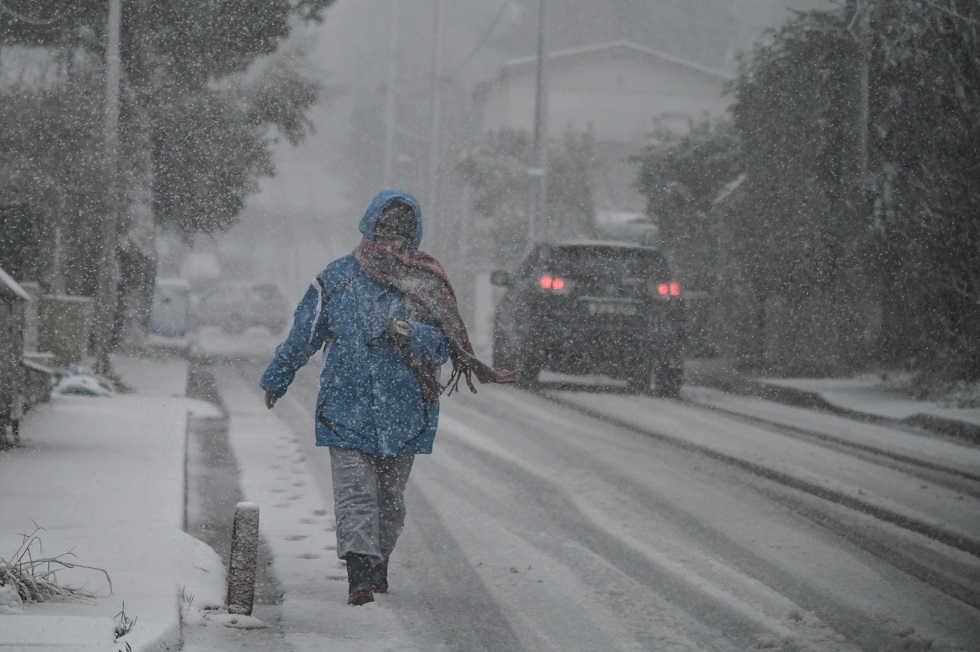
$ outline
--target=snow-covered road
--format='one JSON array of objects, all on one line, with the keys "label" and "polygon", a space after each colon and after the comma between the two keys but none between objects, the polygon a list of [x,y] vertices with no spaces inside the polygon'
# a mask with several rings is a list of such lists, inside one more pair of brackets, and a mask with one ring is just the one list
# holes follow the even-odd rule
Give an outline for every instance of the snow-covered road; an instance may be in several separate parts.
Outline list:
[{"label": "snow-covered road", "polygon": [[[368,608],[381,637],[405,636],[405,650],[720,650],[771,649],[818,650],[974,650],[980,641],[980,566],[976,546],[980,536],[980,453],[973,447],[849,419],[687,388],[682,402],[604,391],[573,391],[556,384],[536,392],[491,386],[445,399],[434,455],[418,457],[409,487],[407,527],[393,558],[392,592]],[[273,413],[294,436],[311,480],[295,490],[329,506],[328,455],[312,446],[311,408],[316,387],[315,369],[306,368]],[[260,393],[248,379],[241,392],[258,405]],[[323,559],[328,576],[341,585],[334,562]],[[275,469],[252,468],[248,473],[274,475]],[[318,551],[331,540],[308,544]],[[388,649],[390,641],[365,649]],[[371,638],[370,627],[355,634]],[[229,403],[234,428],[235,403]]]}]

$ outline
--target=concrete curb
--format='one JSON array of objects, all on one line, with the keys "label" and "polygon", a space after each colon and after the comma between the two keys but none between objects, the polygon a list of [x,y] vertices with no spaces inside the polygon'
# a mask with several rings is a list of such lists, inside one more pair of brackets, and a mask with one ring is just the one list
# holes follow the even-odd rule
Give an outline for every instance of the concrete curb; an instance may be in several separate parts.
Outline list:
[{"label": "concrete curb", "polygon": [[[173,610],[166,622],[160,622],[154,631],[147,631],[141,628],[142,622],[138,622],[130,634],[118,640],[114,649],[125,652],[177,652],[183,648],[182,618],[179,592],[175,592],[173,598]],[[180,499],[182,503],[181,514],[181,528],[186,533],[187,506],[185,497],[187,485],[187,466],[191,413],[186,413],[183,422],[183,429],[181,462]],[[167,359],[167,355],[160,359]],[[130,647],[126,647],[127,642]]]},{"label": "concrete curb", "polygon": [[901,420],[901,422],[911,426],[935,432],[966,441],[975,445],[980,445],[980,426],[973,424],[928,414],[920,413]]},{"label": "concrete curb", "polygon": [[[173,616],[166,623],[162,623],[158,630],[144,638],[137,635],[144,633],[137,629],[140,623],[133,630],[130,635],[120,639],[117,643],[119,652],[128,652],[125,643],[129,642],[131,652],[177,652],[183,648],[182,622],[180,600],[180,595],[175,592],[173,607]],[[191,415],[186,413],[184,421],[183,448],[181,471],[181,485],[184,490],[180,493],[183,504],[181,512],[182,529],[186,532],[187,508],[185,497],[187,484],[187,450]]]},{"label": "concrete curb", "polygon": [[895,425],[914,428],[957,439],[976,445],[980,445],[980,425],[924,413],[920,413],[901,419],[895,419],[853,410],[831,404],[818,393],[766,383],[731,372],[716,374],[699,370],[689,370],[687,376],[690,383],[738,395],[762,399],[802,408],[815,409],[847,417],[885,425]]},{"label": "concrete curb", "polygon": [[[137,633],[136,628],[129,635],[118,640],[115,645],[115,650],[126,651],[127,642],[133,652],[176,652],[182,648],[182,633],[180,617],[179,598],[175,598],[176,621],[160,625],[158,630],[143,638],[132,636]],[[138,622],[137,627],[144,623]]]}]

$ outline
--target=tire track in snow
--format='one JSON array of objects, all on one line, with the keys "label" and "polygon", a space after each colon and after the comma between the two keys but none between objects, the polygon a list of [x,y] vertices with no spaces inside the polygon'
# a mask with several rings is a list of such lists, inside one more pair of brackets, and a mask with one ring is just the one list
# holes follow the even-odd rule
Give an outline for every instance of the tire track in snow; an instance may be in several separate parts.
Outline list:
[{"label": "tire track in snow", "polygon": [[[458,437],[469,430],[454,423],[446,428],[443,450],[450,448],[458,469],[454,474],[443,456],[440,471],[451,477],[470,478],[456,483],[456,493],[465,492],[470,503],[480,505],[486,517],[494,519],[499,530],[515,529],[529,540],[528,548],[545,550],[564,565],[564,573],[581,577],[581,584],[618,582],[631,603],[659,604],[662,611],[683,610],[684,617],[674,616],[671,623],[680,626],[679,636],[698,630],[711,630],[715,633],[699,637],[696,649],[747,649],[764,640],[806,640],[820,649],[853,649],[826,625],[809,614],[805,623],[793,620],[791,614],[804,614],[822,602],[809,591],[799,593],[808,599],[796,603],[754,577],[765,576],[770,584],[787,586],[800,583],[690,514],[659,501],[649,487],[640,487],[600,462],[585,462],[582,468],[567,468],[555,475],[494,445],[482,433]],[[560,475],[565,471],[598,477],[615,476],[612,487],[594,493],[620,496],[635,520],[653,524],[652,529],[670,529],[668,535],[654,532],[631,533],[611,514],[616,511],[611,505],[594,505],[588,488],[569,494]],[[576,427],[571,423],[551,423],[529,430],[527,416],[516,410],[507,410],[491,417],[503,431],[514,425],[526,439],[561,444],[561,429]],[[720,549],[739,558],[739,565],[751,566],[751,575],[729,566],[730,559],[697,550],[704,540],[711,540],[709,548]],[[546,521],[559,531],[551,536],[535,536],[536,525]],[[865,643],[883,638],[888,632],[864,626]],[[591,565],[574,550],[583,551],[598,561]],[[488,497],[502,493],[508,497],[496,501]],[[518,504],[511,493],[528,497]],[[657,624],[656,610],[646,618]],[[468,413],[466,423],[474,423],[474,416]],[[580,452],[574,451],[565,456],[573,459]],[[834,645],[820,647],[819,640]],[[525,515],[510,513],[519,508]],[[691,538],[700,542],[688,547]],[[480,476],[479,487],[471,487]]]},{"label": "tire track in snow", "polygon": [[[718,557],[740,569],[746,576],[758,578],[806,609],[812,609],[837,630],[866,649],[892,649],[883,642],[894,636],[901,638],[909,623],[924,623],[926,631],[932,623],[944,623],[941,629],[931,632],[937,639],[977,640],[976,610],[942,596],[943,585],[934,590],[919,583],[922,577],[895,575],[888,560],[868,556],[863,546],[825,526],[823,520],[843,514],[851,535],[869,524],[852,522],[859,515],[836,507],[828,513],[827,504],[809,497],[818,504],[822,517],[814,520],[811,513],[798,513],[801,504],[778,499],[799,522],[794,527],[803,530],[816,524],[819,538],[812,547],[818,550],[816,567],[833,567],[839,577],[806,576],[793,557],[767,559],[758,555],[758,548],[741,537],[742,544],[729,542],[712,526],[699,526],[697,516],[682,501],[678,514],[668,514],[658,505],[647,518],[683,521],[681,526],[697,532],[695,538],[717,552]],[[569,458],[589,458],[593,452],[599,463],[570,469],[571,474],[615,475],[619,470],[604,447],[613,437],[618,447],[628,437],[582,416],[580,412],[543,411],[540,407],[555,403],[525,392],[489,388],[494,397],[463,401],[471,411],[485,413],[465,416],[468,425],[483,420],[481,431],[498,433],[483,439],[501,439],[501,445],[526,453],[530,450],[522,441],[531,442]],[[742,475],[737,468],[726,473],[710,456],[679,457],[668,449],[650,454],[648,442],[646,456],[663,455],[672,458],[678,467],[691,466],[713,478],[724,475],[736,494],[745,487],[769,500],[793,494],[775,483]],[[618,487],[626,494],[636,490],[639,501],[654,499],[646,482],[636,487],[636,478],[623,478]],[[593,428],[602,440],[595,444],[595,451],[579,444],[572,435],[575,428]],[[862,593],[877,587],[880,595],[888,595],[891,584],[905,588],[904,598],[869,601]],[[649,442],[651,437],[629,427],[625,433],[634,433],[636,441]],[[640,454],[627,445],[621,455],[634,456]],[[766,526],[761,544],[765,545],[771,524]],[[812,544],[804,540],[799,547],[808,549]],[[653,468],[649,474],[660,474],[663,469]],[[756,517],[751,508],[744,513]],[[882,617],[879,610],[892,615]],[[721,528],[732,529],[730,522]],[[952,551],[937,545],[948,554]],[[732,514],[743,513],[734,508]]]},{"label": "tire track in snow", "polygon": [[[720,557],[726,563],[730,562],[747,577],[757,577],[783,595],[788,596],[787,603],[804,605],[802,609],[791,612],[807,624],[813,624],[813,628],[826,627],[819,620],[815,621],[809,611],[815,611],[836,630],[861,643],[862,649],[871,646],[873,641],[882,641],[895,634],[898,625],[893,621],[872,616],[872,625],[866,624],[868,612],[855,614],[848,601],[834,601],[834,596],[824,592],[816,591],[805,581],[784,575],[785,569],[775,568],[765,559],[753,559],[751,555],[731,546],[709,528],[705,528],[701,533],[711,547],[723,549]],[[530,416],[519,408],[530,400],[534,403],[554,404],[544,400],[538,401],[534,395],[487,387],[490,397],[481,396],[475,399],[465,399],[461,402],[468,412],[466,418],[467,424],[482,417],[476,412],[483,411],[482,421],[490,428],[496,428],[500,435],[509,435],[510,440],[524,436],[507,432],[525,427],[529,419],[540,426],[529,439],[545,439],[546,434],[554,450],[561,452],[563,437],[554,435],[552,431],[559,432],[582,422],[580,412],[553,410],[543,415],[540,411]],[[623,586],[634,586],[630,582],[646,587],[651,586],[656,587],[652,594],[658,593],[664,586],[644,570],[642,581],[633,580],[635,573],[609,561],[610,554],[599,554],[582,545],[571,536],[559,551],[546,550],[544,551],[561,562],[534,561],[534,569],[561,563],[561,571],[570,576],[579,570],[583,575],[580,595],[590,595],[588,586],[607,586],[611,583]],[[516,628],[518,638],[542,649],[551,649],[544,633],[538,632],[535,622],[540,620],[539,616],[548,612],[550,605],[542,608],[535,604],[525,613],[510,613],[514,608],[507,594],[501,595],[500,588],[493,584],[494,578],[487,579],[487,571],[481,569],[478,574],[481,582],[487,587],[474,589],[485,592],[484,596],[472,601],[490,611],[501,610],[501,623]],[[448,482],[436,483],[440,496],[432,497],[432,511],[446,529],[446,535],[454,539],[461,537],[458,531],[461,527],[471,537],[480,538],[475,532],[495,538],[506,529],[499,519],[487,517],[485,526],[477,528],[469,520],[463,525],[456,523],[461,512],[474,509],[460,502],[458,507],[447,509],[445,495],[457,496],[462,495],[467,483],[465,474],[457,472],[449,476],[464,479],[456,483]],[[448,568],[425,567],[421,575],[438,574],[438,579],[423,587],[410,582],[408,589],[421,588],[417,593],[429,593],[429,587],[449,586],[452,580],[462,580],[464,587],[470,587],[470,582],[461,571],[471,566],[471,550],[479,550],[472,540],[463,536],[456,547],[463,557],[454,554],[449,557]],[[665,620],[659,621],[659,632],[669,640],[672,635],[678,638],[670,644],[660,641],[645,647],[643,642],[635,649],[691,649],[690,645],[683,642],[690,629],[689,622],[681,622],[675,612],[673,617],[662,615],[671,612],[672,604],[665,604],[660,614]],[[447,630],[445,620],[439,622],[433,619],[419,628],[443,629],[442,634],[438,632],[425,634],[424,639],[431,642],[431,636],[443,636],[457,646],[463,645],[470,623],[462,624],[466,619],[465,609],[455,625],[455,632],[451,621]],[[452,445],[452,435],[451,420],[443,421],[433,460],[440,457],[440,452],[448,452],[450,457],[458,458],[459,454]],[[643,590],[634,596],[628,589],[618,603],[635,612],[643,609],[636,603],[655,604],[652,600],[647,600],[649,589]],[[389,604],[399,617],[426,618],[424,611],[420,609],[404,609],[393,601],[397,597],[393,593]],[[557,601],[567,608],[571,608],[575,600],[545,591],[541,599],[553,603]],[[434,532],[427,531],[428,539],[421,537],[421,547],[438,542],[443,535],[441,529]],[[521,558],[525,553],[533,557],[535,549],[541,546],[524,543],[514,557]],[[452,594],[436,593],[446,599],[443,604],[436,604],[434,608],[443,611],[451,610]],[[446,416],[453,415],[460,404],[455,397],[445,403]],[[584,621],[590,612],[601,611],[595,604],[576,609]],[[487,647],[493,650],[516,649],[530,649],[524,643],[516,645],[506,645]],[[417,518],[422,521],[419,511],[410,515],[405,542],[413,535],[409,531]],[[716,649],[732,649],[732,642],[721,635]],[[649,437],[641,436],[635,438],[645,450],[649,448]],[[663,512],[650,511],[649,519],[665,517]],[[599,529],[616,531],[615,523],[611,522]],[[430,491],[426,491],[419,496],[428,504]],[[730,587],[731,578],[723,578],[720,585]],[[416,471],[410,486],[423,476]],[[419,510],[418,502],[412,502],[409,510]],[[599,520],[595,514],[587,514],[586,520]],[[429,459],[427,455],[419,460],[419,464],[425,465]],[[506,570],[505,575],[515,578],[521,577]],[[587,647],[574,648],[566,645],[563,649],[591,649]],[[478,460],[473,459],[473,468],[479,468]],[[700,649],[713,649],[706,642]],[[696,525],[697,517],[688,517],[690,521]],[[780,620],[777,614],[771,619],[779,624]],[[775,635],[767,634],[769,641],[775,640]],[[641,632],[638,640],[646,642]],[[430,505],[426,504],[421,508],[427,511]],[[848,646],[839,643],[835,649]],[[448,649],[466,649],[466,647],[452,647]],[[598,436],[607,435],[599,429]],[[800,621],[793,620],[790,624],[797,625]],[[678,631],[671,631],[670,625],[676,627]],[[711,586],[713,582],[707,581],[704,586]],[[311,382],[310,392],[316,392]],[[606,618],[615,623],[617,618]],[[457,471],[466,471],[467,465]],[[735,558],[725,558],[726,553]],[[625,482],[624,487],[628,488],[629,482]],[[425,520],[426,528],[431,524]],[[574,535],[576,530],[568,530]],[[790,587],[786,582],[796,585]],[[625,647],[612,649],[629,649]],[[506,634],[502,639],[507,640]]]},{"label": "tire track in snow", "polygon": [[[724,407],[682,397],[681,402],[692,407],[707,410],[784,435],[823,445],[832,450],[845,450],[858,455],[863,459],[917,475],[928,481],[941,484],[955,490],[980,498],[980,473],[974,472],[924,460],[913,456],[876,446],[854,441],[842,436],[824,431],[790,425],[771,418],[762,417]],[[899,464],[888,464],[895,461]]]},{"label": "tire track in snow", "polygon": [[873,516],[878,519],[935,540],[976,557],[980,557],[980,540],[955,529],[926,521],[893,508],[859,498],[778,469],[727,453],[707,445],[700,444],[680,436],[663,432],[644,426],[629,418],[617,415],[613,410],[600,410],[571,398],[541,393],[542,398],[611,424],[637,432],[683,449],[701,454],[757,476],[851,509]]},{"label": "tire track in snow", "polygon": [[[611,416],[607,413],[560,398],[539,394],[541,398],[616,424],[674,446],[697,453],[752,474],[771,487],[763,490],[766,497],[784,505],[931,587],[975,609],[980,609],[980,592],[977,588],[980,575],[977,566],[976,551],[980,545],[976,540],[960,532],[940,527],[894,509],[875,504],[788,473],[704,446],[674,435],[639,426],[632,420]],[[924,543],[901,536],[901,529],[939,543],[944,550],[936,550]],[[825,501],[852,513],[837,513],[820,501]]]}]

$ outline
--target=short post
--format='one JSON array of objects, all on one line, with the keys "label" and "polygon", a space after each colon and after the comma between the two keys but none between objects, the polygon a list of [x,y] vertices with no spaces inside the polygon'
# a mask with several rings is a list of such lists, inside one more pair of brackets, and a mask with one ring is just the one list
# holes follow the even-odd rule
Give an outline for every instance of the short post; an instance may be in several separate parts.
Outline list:
[{"label": "short post", "polygon": [[256,575],[259,526],[259,506],[251,502],[241,502],[236,505],[233,528],[228,578],[227,609],[230,614],[251,615],[253,607]]}]

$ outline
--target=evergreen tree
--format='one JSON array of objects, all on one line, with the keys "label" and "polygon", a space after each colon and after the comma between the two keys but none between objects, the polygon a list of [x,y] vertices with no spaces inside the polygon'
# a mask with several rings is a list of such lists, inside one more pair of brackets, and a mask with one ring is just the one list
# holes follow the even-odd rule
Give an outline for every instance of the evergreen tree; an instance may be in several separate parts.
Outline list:
[{"label": "evergreen tree", "polygon": [[683,284],[693,289],[710,290],[714,283],[715,246],[717,239],[716,217],[712,207],[713,199],[741,172],[742,166],[737,135],[729,123],[713,125],[709,120],[691,125],[690,132],[682,136],[665,129],[655,133],[652,140],[635,160],[640,164],[636,187],[648,200],[648,215],[658,225],[660,242],[670,256],[673,270]]},{"label": "evergreen tree", "polygon": [[[257,177],[274,173],[269,146],[280,135],[296,143],[310,126],[304,114],[316,100],[320,87],[273,54],[297,23],[318,20],[332,0],[129,0],[122,3],[120,50],[122,69],[119,122],[120,161],[113,180],[119,194],[114,257],[105,262],[101,224],[109,210],[105,166],[99,162],[104,139],[90,118],[101,115],[105,95],[99,83],[83,85],[77,80],[103,77],[108,0],[64,0],[55,5],[41,0],[4,0],[0,43],[39,46],[58,53],[64,82],[51,98],[25,87],[18,97],[0,97],[0,114],[16,118],[4,123],[5,133],[23,156],[6,160],[8,170],[0,180],[0,203],[32,202],[40,208],[31,212],[42,224],[37,230],[50,244],[57,229],[64,235],[60,260],[63,289],[54,274],[42,274],[42,287],[95,297],[101,265],[109,264],[117,283],[108,312],[114,316],[111,334],[117,343],[139,344],[148,321],[156,274],[155,242],[158,226],[173,230],[189,240],[197,233],[213,233],[234,224],[248,194],[256,189]],[[81,159],[64,173],[55,148],[31,149],[31,128],[39,119],[51,133],[62,133],[72,159]],[[25,165],[39,170],[32,178],[18,173]],[[36,115],[18,109],[34,103]],[[98,324],[102,337],[109,324]]]},{"label": "evergreen tree", "polygon": [[[534,160],[531,138],[526,132],[504,131],[487,136],[483,144],[465,155],[458,166],[459,175],[474,189],[473,209],[481,219],[480,227],[494,244],[491,250],[493,259],[485,262],[495,266],[513,267],[522,259],[529,245],[529,221],[537,185],[528,174]],[[551,241],[593,236],[594,206],[591,177],[591,142],[589,138],[569,135],[558,145],[551,145],[549,154],[548,225],[542,224],[537,239]]]},{"label": "evergreen tree", "polygon": [[[840,360],[859,360],[865,348],[876,360],[905,364],[932,377],[980,378],[980,340],[974,327],[980,317],[980,65],[980,5],[964,0],[911,0],[901,3],[867,0],[831,13],[807,13],[768,36],[745,61],[735,85],[736,101],[732,109],[742,146],[747,177],[740,208],[759,240],[745,244],[753,278],[768,295],[778,295],[789,303],[789,321],[796,324],[796,352],[842,352]],[[861,62],[867,52],[867,104],[862,107]],[[821,322],[830,319],[823,337],[811,337]],[[859,144],[867,141],[866,168]]]},{"label": "evergreen tree", "polygon": [[[155,205],[158,223],[173,226],[189,237],[200,231],[212,232],[232,224],[244,197],[254,186],[255,176],[273,173],[268,151],[268,128],[273,127],[295,143],[309,126],[303,115],[316,99],[319,86],[280,60],[270,65],[256,80],[246,81],[243,73],[260,58],[271,55],[299,21],[322,21],[322,12],[333,0],[246,0],[206,2],[195,0],[129,0],[123,6],[121,46],[124,74],[123,111],[146,112],[145,120],[130,121],[129,128],[152,131]],[[104,0],[66,0],[53,5],[42,0],[5,0],[4,5],[21,19],[5,16],[0,32],[1,42],[45,46],[62,51],[66,60],[73,61],[89,52],[88,63],[94,66],[103,54],[108,3]],[[210,197],[191,196],[186,176],[199,173],[210,178],[197,189],[206,188]],[[102,93],[87,93],[78,103],[98,103]],[[221,208],[216,215],[201,214],[202,205]],[[174,174],[174,161],[180,161],[184,175]],[[234,84],[227,81],[232,74],[241,77]]]},{"label": "evergreen tree", "polygon": [[873,70],[874,216],[879,248],[877,263],[882,272],[888,356],[926,370],[932,378],[980,380],[980,214],[980,49],[980,4],[967,0],[911,0],[901,3],[875,2],[869,6]]}]

